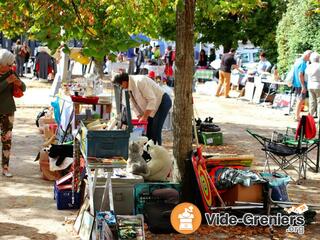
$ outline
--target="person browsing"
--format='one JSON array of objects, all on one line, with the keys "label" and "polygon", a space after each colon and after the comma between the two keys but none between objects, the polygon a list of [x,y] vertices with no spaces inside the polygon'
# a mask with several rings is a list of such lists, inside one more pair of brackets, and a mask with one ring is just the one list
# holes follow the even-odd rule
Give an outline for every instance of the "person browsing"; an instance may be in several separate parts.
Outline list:
[{"label": "person browsing", "polygon": [[18,76],[12,72],[11,68],[15,60],[15,56],[9,51],[5,49],[0,49],[0,103],[0,128],[1,132],[2,152],[2,174],[6,177],[12,177],[12,174],[9,170],[9,164],[11,148],[12,137],[12,133],[14,118],[14,112],[16,111],[16,107],[15,102],[13,97],[13,93],[14,87],[20,88],[23,91],[25,91],[26,87],[24,83],[20,80]]},{"label": "person browsing", "polygon": [[147,134],[148,139],[152,139],[156,143],[160,145],[162,144],[162,136],[161,136],[163,125],[170,109],[172,106],[172,102],[170,96],[153,80],[145,75],[129,75],[126,73],[122,73],[115,76],[113,83],[119,85],[124,89],[128,90],[133,109],[140,121],[148,121]]},{"label": "person browsing", "polygon": [[232,48],[231,47],[230,51],[222,56],[220,69],[219,72],[219,83],[215,95],[218,97],[222,95],[221,89],[224,84],[224,96],[225,98],[229,98],[231,71],[233,69],[237,69],[241,72],[242,72],[239,68],[234,57],[236,52],[236,50]]}]

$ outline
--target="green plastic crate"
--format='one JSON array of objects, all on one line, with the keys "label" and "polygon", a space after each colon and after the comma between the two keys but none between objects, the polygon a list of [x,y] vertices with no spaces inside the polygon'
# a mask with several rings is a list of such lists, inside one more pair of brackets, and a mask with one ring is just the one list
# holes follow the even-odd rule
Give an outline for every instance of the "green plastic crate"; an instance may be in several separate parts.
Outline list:
[{"label": "green plastic crate", "polygon": [[206,145],[222,145],[223,143],[223,136],[222,132],[201,132],[202,140],[202,142]]}]

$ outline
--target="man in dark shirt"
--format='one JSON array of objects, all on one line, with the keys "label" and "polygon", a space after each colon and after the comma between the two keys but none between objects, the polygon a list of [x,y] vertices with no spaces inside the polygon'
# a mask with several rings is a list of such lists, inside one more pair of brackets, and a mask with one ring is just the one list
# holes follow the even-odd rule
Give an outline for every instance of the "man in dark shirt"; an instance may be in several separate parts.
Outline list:
[{"label": "man in dark shirt", "polygon": [[222,95],[221,89],[222,91],[222,87],[224,84],[224,94],[223,94],[225,98],[229,98],[230,85],[231,71],[232,68],[237,69],[239,68],[237,64],[236,63],[236,59],[235,61],[234,57],[236,50],[232,48],[231,47],[230,51],[222,56],[220,69],[219,72],[219,83],[217,89],[216,94],[215,94],[217,97]]}]

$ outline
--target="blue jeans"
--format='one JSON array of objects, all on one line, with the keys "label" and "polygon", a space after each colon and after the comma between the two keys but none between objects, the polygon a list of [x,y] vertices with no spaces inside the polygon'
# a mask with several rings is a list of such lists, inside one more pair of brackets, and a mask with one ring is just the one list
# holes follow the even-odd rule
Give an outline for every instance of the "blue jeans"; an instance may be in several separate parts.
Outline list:
[{"label": "blue jeans", "polygon": [[149,117],[148,120],[147,132],[147,136],[149,140],[151,139],[160,146],[162,143],[162,139],[161,134],[163,126],[164,123],[169,111],[172,106],[172,102],[170,96],[166,93],[162,96],[162,100],[157,112],[153,118]]}]

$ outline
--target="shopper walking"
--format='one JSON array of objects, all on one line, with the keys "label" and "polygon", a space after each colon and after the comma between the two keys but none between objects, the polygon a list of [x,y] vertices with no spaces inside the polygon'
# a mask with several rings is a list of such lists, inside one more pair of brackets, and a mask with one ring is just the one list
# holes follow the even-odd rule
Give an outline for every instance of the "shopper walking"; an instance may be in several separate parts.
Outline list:
[{"label": "shopper walking", "polygon": [[18,39],[14,48],[13,51],[15,55],[16,68],[16,72],[18,76],[23,77],[23,68],[25,60],[25,57],[27,53],[27,49],[22,45],[21,46],[21,41]]},{"label": "shopper walking", "polygon": [[307,66],[307,62],[309,61],[312,50],[308,50],[303,53],[302,57],[296,60],[294,65],[293,80],[293,85],[295,89],[296,99],[297,97],[297,102],[295,114],[295,120],[299,122],[300,118],[301,109],[303,105],[306,98],[307,92],[307,87],[305,79],[305,71]]},{"label": "shopper walking", "polygon": [[152,139],[155,143],[162,144],[162,136],[161,136],[163,125],[170,109],[172,105],[172,102],[170,97],[155,81],[148,77],[144,75],[129,75],[126,73],[122,73],[115,76],[114,83],[120,85],[123,89],[128,89],[130,97],[131,102],[134,110],[140,121],[148,121],[147,134],[148,139]]},{"label": "shopper walking", "polygon": [[9,170],[9,163],[11,147],[12,132],[14,119],[14,113],[16,110],[15,102],[13,96],[13,88],[16,87],[20,88],[23,91],[25,91],[26,87],[24,83],[12,72],[11,68],[15,60],[15,56],[9,51],[5,49],[0,49],[0,112],[0,128],[1,132],[2,152],[2,174],[7,177],[13,177]]},{"label": "shopper walking", "polygon": [[238,69],[240,70],[238,66],[234,57],[236,52],[236,50],[232,48],[231,47],[230,51],[222,56],[220,69],[219,72],[219,83],[215,94],[217,97],[222,95],[222,92],[221,92],[223,85],[224,87],[224,96],[225,98],[229,98],[230,85],[231,71],[233,69]]},{"label": "shopper walking", "polygon": [[311,64],[307,66],[306,71],[306,77],[308,89],[309,97],[309,112],[312,116],[316,117],[320,117],[319,113],[320,111],[320,66],[319,59],[320,61],[320,56],[317,52],[313,52],[310,56],[310,58]]}]

